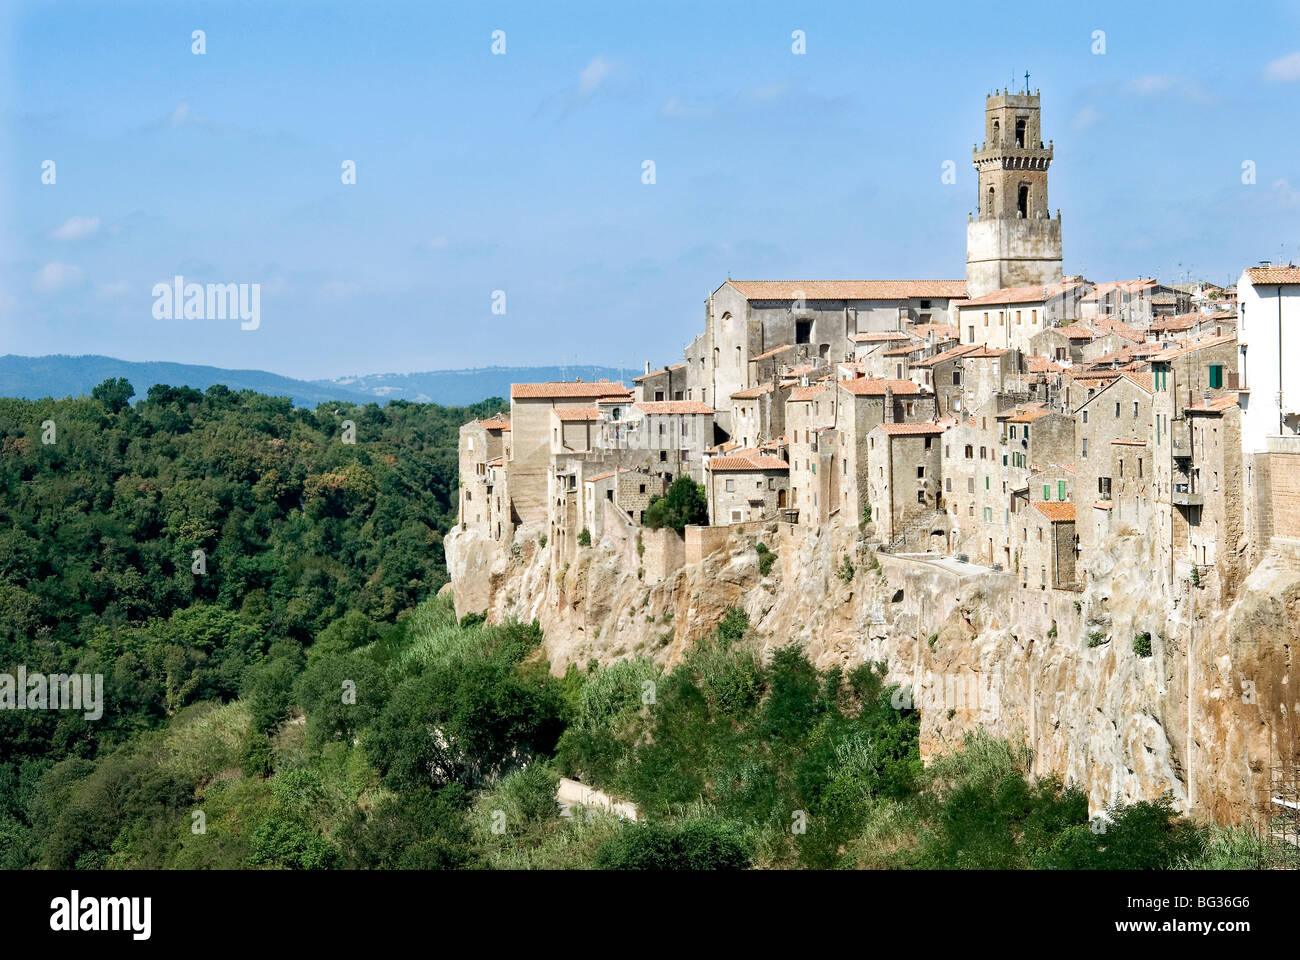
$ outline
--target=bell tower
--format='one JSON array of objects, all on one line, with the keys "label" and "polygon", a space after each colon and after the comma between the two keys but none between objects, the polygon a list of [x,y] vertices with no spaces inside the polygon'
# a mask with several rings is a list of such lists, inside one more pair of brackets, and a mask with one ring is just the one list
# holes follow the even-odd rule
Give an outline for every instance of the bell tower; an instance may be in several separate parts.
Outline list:
[{"label": "bell tower", "polygon": [[1052,218],[1048,205],[1048,169],[1053,157],[1052,143],[1041,142],[1040,92],[1029,93],[1027,87],[1021,94],[995,93],[986,97],[984,142],[973,149],[973,161],[978,174],[977,215],[969,220],[967,244],[967,296],[974,297],[1003,288],[1061,282],[1062,274],[1061,215]]}]

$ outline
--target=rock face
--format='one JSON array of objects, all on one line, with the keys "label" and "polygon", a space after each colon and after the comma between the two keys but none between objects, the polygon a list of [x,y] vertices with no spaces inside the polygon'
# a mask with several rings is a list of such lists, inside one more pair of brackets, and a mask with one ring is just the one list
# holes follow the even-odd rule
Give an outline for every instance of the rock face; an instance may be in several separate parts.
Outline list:
[{"label": "rock face", "polygon": [[[1293,651],[1300,638],[1300,571],[1265,558],[1227,603],[1186,582],[1167,590],[1151,578],[1152,556],[1141,536],[1119,537],[1093,568],[1083,593],[1023,586],[1014,575],[950,560],[877,554],[857,529],[799,527],[775,523],[735,528],[722,550],[679,569],[662,582],[647,586],[609,544],[595,543],[566,564],[535,539],[517,538],[510,548],[459,530],[447,535],[446,550],[458,615],[486,611],[492,623],[512,617],[541,622],[552,670],[643,655],[666,669],[712,630],[731,606],[746,610],[760,654],[796,641],[819,668],[883,661],[900,689],[897,703],[920,708],[923,757],[951,751],[974,726],[1030,745],[1037,776],[1055,775],[1086,790],[1094,813],[1112,804],[1172,795],[1179,809],[1223,823],[1258,822],[1266,810],[1273,766],[1298,760],[1296,732],[1300,697],[1291,680]],[[778,555],[767,576],[759,575],[758,541]],[[1149,654],[1135,638],[1149,634]]]}]

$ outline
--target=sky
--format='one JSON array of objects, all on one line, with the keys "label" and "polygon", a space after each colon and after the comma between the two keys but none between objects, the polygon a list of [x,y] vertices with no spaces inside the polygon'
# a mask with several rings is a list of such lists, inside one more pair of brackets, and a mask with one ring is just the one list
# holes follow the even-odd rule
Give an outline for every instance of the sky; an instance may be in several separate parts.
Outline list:
[{"label": "sky", "polygon": [[[1223,3],[1041,3],[1005,9],[970,3],[569,2],[114,2],[0,5],[0,354],[90,354],[265,369],[300,378],[561,362],[633,367],[674,361],[703,326],[705,298],[726,279],[958,279],[964,276],[965,224],[977,191],[970,150],[982,134],[984,95],[1025,81],[1042,92],[1043,136],[1054,141],[1048,205],[1062,211],[1065,270],[1098,281],[1147,276],[1232,282],[1248,264],[1300,257],[1300,0],[1238,8]],[[180,274],[188,283],[258,283],[259,326],[245,331],[237,319],[156,317],[154,288]],[[504,53],[493,53],[494,31],[504,32]]]}]

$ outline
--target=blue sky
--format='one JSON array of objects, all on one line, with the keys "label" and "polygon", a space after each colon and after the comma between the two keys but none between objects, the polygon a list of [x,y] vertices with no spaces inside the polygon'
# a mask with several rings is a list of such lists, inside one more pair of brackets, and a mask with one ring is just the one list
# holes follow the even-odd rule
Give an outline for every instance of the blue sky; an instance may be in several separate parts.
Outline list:
[{"label": "blue sky", "polygon": [[[984,4],[621,3],[258,3],[36,3],[0,7],[0,353],[83,353],[266,369],[301,377],[561,361],[634,366],[672,360],[702,327],[704,297],[725,278],[961,278],[966,222],[976,191],[969,151],[982,134],[983,95],[1028,72],[1043,95],[1044,135],[1056,142],[1048,202],[1062,210],[1066,268],[1095,280],[1192,274],[1225,283],[1258,259],[1300,256],[1300,3],[1227,4],[1035,4],[995,13]],[[260,282],[261,327],[250,332],[227,320],[155,320],[151,288],[179,273],[195,283]],[[342,161],[356,162],[357,184],[340,183]],[[490,52],[495,29],[506,31],[506,55]],[[191,53],[194,29],[206,31],[206,54]],[[506,315],[491,313],[494,290],[506,291]],[[56,184],[41,184],[44,160],[56,161]],[[793,30],[806,32],[806,55],[791,52]],[[941,183],[943,161],[956,162],[956,184]],[[642,161],[655,161],[656,183],[642,184]],[[1243,162],[1254,162],[1256,183],[1242,184]],[[1105,31],[1105,54],[1093,54],[1095,30]]]}]

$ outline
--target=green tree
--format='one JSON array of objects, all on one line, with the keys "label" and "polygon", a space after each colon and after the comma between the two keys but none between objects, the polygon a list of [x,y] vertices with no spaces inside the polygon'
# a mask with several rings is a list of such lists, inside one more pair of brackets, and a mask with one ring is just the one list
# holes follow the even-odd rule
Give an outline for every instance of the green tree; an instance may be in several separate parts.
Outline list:
[{"label": "green tree", "polygon": [[644,515],[643,522],[648,528],[657,530],[663,527],[669,527],[682,534],[686,525],[708,525],[708,506],[705,488],[688,476],[682,475],[674,479],[665,496],[652,498]]},{"label": "green tree", "polygon": [[127,408],[130,400],[136,394],[133,386],[124,378],[111,378],[103,381],[92,389],[91,397],[105,405],[111,413],[116,414]]}]

